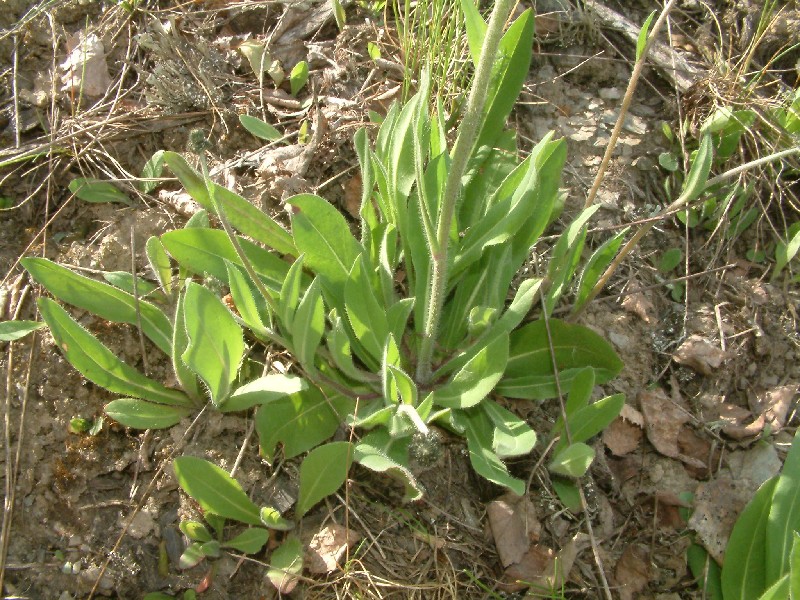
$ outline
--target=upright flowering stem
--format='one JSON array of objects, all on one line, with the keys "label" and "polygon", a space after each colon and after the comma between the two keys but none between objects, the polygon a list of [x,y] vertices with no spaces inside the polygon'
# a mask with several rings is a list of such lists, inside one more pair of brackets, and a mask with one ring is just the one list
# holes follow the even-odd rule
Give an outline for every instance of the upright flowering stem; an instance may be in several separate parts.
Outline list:
[{"label": "upright flowering stem", "polygon": [[458,197],[461,191],[461,182],[478,135],[491,77],[492,67],[496,57],[504,26],[514,4],[514,0],[497,0],[491,14],[464,115],[452,153],[452,160],[438,214],[436,235],[437,243],[432,256],[433,266],[425,315],[425,324],[417,367],[416,378],[419,383],[429,383],[432,373],[432,362],[436,337],[447,287],[447,271],[449,236]]}]

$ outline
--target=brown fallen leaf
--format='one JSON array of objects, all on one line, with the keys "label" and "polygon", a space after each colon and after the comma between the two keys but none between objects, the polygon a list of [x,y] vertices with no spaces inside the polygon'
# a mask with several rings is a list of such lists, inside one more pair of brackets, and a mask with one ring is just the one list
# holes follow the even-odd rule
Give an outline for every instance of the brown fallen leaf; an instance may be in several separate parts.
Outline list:
[{"label": "brown fallen leaf", "polygon": [[706,439],[700,436],[690,427],[684,425],[681,429],[678,435],[678,447],[680,451],[680,458],[685,464],[687,469],[692,476],[697,479],[705,479],[709,477],[719,464],[720,450],[712,448],[712,444]]},{"label": "brown fallen leaf", "polygon": [[506,567],[520,561],[531,545],[532,541],[538,540],[541,529],[541,525],[536,516],[534,507],[527,497],[518,497],[511,494],[507,494],[487,505],[487,516],[491,530],[502,565]]},{"label": "brown fallen leaf", "polygon": [[532,545],[519,562],[512,565],[507,568],[500,586],[503,591],[510,592],[530,588],[532,595],[543,594],[551,595],[558,592],[569,577],[577,556],[582,550],[590,545],[589,536],[584,533],[578,533],[556,554],[553,549],[539,545]]},{"label": "brown fallen leaf", "polygon": [[758,396],[752,407],[756,414],[762,414],[767,422],[770,426],[773,432],[779,431],[785,424],[787,415],[798,389],[797,385],[788,385],[776,387]]},{"label": "brown fallen leaf", "polygon": [[359,218],[361,204],[362,186],[362,179],[360,175],[356,174],[348,179],[344,186],[344,193],[343,206],[349,215],[355,219]]},{"label": "brown fallen leaf", "polygon": [[678,444],[678,436],[682,426],[689,421],[689,416],[685,410],[678,406],[674,399],[669,399],[661,388],[651,391],[644,391],[639,394],[638,399],[644,417],[648,439],[660,454],[673,458],[679,458],[681,453]]},{"label": "brown fallen leaf", "polygon": [[719,417],[723,424],[721,431],[726,435],[736,440],[743,440],[757,435],[763,430],[766,420],[763,414],[753,421],[748,424],[745,423],[754,417],[751,412],[739,406],[724,403],[719,406]]},{"label": "brown fallen leaf", "polygon": [[638,448],[643,435],[642,428],[625,420],[621,417],[617,417],[604,431],[602,435],[603,442],[610,451],[616,456],[623,456],[630,453]]},{"label": "brown fallen leaf", "polygon": [[651,570],[647,548],[639,544],[633,544],[626,548],[615,567],[614,576],[621,600],[632,600],[636,594],[645,588],[651,579]]},{"label": "brown fallen leaf", "polygon": [[696,335],[692,335],[682,343],[673,356],[673,360],[680,364],[685,365],[697,372],[707,376],[713,374],[715,370],[720,367],[725,357],[725,352],[701,336]]},{"label": "brown fallen leaf", "polygon": [[733,480],[730,475],[724,474],[712,480],[700,484],[695,492],[694,509],[689,521],[689,527],[696,532],[698,538],[709,553],[721,565],[725,549],[733,526],[741,511],[755,491],[754,485],[748,479],[741,479]]},{"label": "brown fallen leaf", "polygon": [[338,568],[348,549],[352,548],[361,538],[359,534],[340,525],[333,523],[323,528],[313,536],[307,547],[307,560],[309,572],[317,574],[327,574]]},{"label": "brown fallen leaf", "polygon": [[655,312],[655,308],[652,302],[641,292],[636,292],[625,297],[622,302],[622,306],[625,310],[638,316],[646,323],[651,323],[653,313]]}]

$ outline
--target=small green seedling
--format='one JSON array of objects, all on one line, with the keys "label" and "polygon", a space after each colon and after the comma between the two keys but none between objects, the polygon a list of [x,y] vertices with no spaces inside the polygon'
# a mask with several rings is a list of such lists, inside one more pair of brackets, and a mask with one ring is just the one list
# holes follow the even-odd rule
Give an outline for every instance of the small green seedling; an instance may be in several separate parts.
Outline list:
[{"label": "small green seedling", "polygon": [[296,96],[303,87],[307,84],[309,76],[309,69],[307,61],[299,61],[291,71],[289,76],[291,95]]}]

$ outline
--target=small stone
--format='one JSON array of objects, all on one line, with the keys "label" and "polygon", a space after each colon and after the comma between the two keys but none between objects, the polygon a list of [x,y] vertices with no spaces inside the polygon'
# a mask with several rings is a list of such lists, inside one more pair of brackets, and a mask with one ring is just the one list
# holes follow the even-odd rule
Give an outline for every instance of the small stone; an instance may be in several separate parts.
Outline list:
[{"label": "small stone", "polygon": [[599,94],[602,99],[607,101],[618,100],[622,98],[622,92],[619,88],[615,87],[611,87],[609,88],[602,88],[599,90]]}]

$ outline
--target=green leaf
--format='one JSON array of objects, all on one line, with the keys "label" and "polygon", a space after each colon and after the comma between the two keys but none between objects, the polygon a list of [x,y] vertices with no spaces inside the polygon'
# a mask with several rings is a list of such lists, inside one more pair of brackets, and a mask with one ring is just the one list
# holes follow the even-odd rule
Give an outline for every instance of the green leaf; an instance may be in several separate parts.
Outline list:
[{"label": "green leaf", "polygon": [[257,137],[270,141],[276,140],[282,137],[281,133],[275,128],[261,119],[244,114],[239,114],[239,121],[248,132]]},{"label": "green leaf", "polygon": [[638,62],[642,58],[647,41],[652,21],[657,11],[652,11],[648,16],[644,22],[638,36],[636,48],[636,61]]},{"label": "green leaf", "polygon": [[215,465],[203,459],[190,456],[183,456],[175,459],[173,465],[178,482],[182,489],[191,497],[200,504],[203,509],[225,518],[253,525],[261,525],[259,508],[249,499],[238,482],[222,469]]},{"label": "green leaf", "polygon": [[123,398],[112,401],[105,406],[104,410],[107,415],[124,426],[136,429],[162,429],[171,427],[191,413],[191,409],[185,407],[164,405],[133,398]]},{"label": "green leaf", "polygon": [[586,223],[601,206],[597,204],[584,210],[567,228],[561,235],[554,249],[548,268],[548,276],[552,282],[545,296],[544,304],[546,314],[550,315],[561,296],[566,290],[578,265],[587,233]]},{"label": "green leaf", "polygon": [[800,222],[795,222],[786,230],[786,242],[781,240],[777,243],[775,252],[776,262],[772,272],[771,281],[776,281],[781,272],[790,261],[792,261],[800,249]]},{"label": "green leaf", "polygon": [[221,406],[230,394],[230,387],[235,378],[245,350],[242,330],[222,301],[210,291],[198,284],[189,281],[186,290],[184,312],[185,325],[189,343],[182,356],[183,361],[205,382],[211,392],[211,399],[215,406]]},{"label": "green leaf", "polygon": [[87,202],[96,203],[119,202],[131,206],[132,204],[129,197],[108,182],[90,178],[78,177],[70,182],[68,187],[70,192],[74,194],[79,198]]},{"label": "green leaf", "polygon": [[[508,397],[528,399],[544,399],[556,397],[558,392],[552,370],[553,366],[544,320],[539,319],[511,333],[509,360],[503,377],[497,387],[497,392]],[[611,345],[599,335],[586,327],[570,324],[551,318],[549,324],[557,364],[560,368],[559,379],[564,389],[568,389],[577,371],[588,366],[594,367],[597,384],[605,383],[618,374],[624,366]]]},{"label": "green leaf", "polygon": [[352,461],[353,451],[350,442],[333,442],[313,449],[304,460],[300,468],[299,483],[299,494],[296,509],[298,519],[304,515],[318,502],[327,496],[337,491],[345,481]]},{"label": "green leaf", "polygon": [[179,559],[179,568],[183,570],[192,568],[204,560],[206,557],[201,548],[201,543],[195,542],[189,545]]},{"label": "green leaf", "polygon": [[[570,419],[575,412],[589,405],[594,388],[595,382],[595,374],[592,368],[588,367],[575,373],[570,388],[565,408],[566,416]],[[556,427],[559,427],[559,423],[563,424],[563,418],[559,417],[556,423]]]},{"label": "green leaf", "polygon": [[687,561],[692,573],[697,581],[697,586],[708,600],[723,600],[724,597],[722,591],[720,577],[720,568],[716,561],[712,559],[706,550],[700,545],[693,543],[687,550]]},{"label": "green leaf", "polygon": [[773,477],[761,485],[737,519],[729,538],[722,567],[721,578],[723,595],[726,600],[746,600],[759,597],[767,587],[767,526],[774,492],[779,478]]},{"label": "green leaf", "polygon": [[347,315],[351,326],[358,340],[376,361],[382,357],[384,344],[389,334],[389,328],[386,309],[380,305],[370,284],[370,278],[363,257],[361,256],[354,262],[344,289],[344,298]]},{"label": "green leaf", "polygon": [[220,556],[220,542],[216,540],[212,540],[200,544],[200,550],[206,557],[217,558]]},{"label": "green leaf", "polygon": [[287,531],[293,528],[294,524],[290,521],[282,517],[279,511],[272,507],[267,506],[260,509],[260,518],[263,524],[270,529],[282,531]]},{"label": "green leaf", "polygon": [[785,461],[773,494],[766,531],[767,540],[766,547],[766,585],[771,585],[788,571],[790,553],[794,531],[800,530],[800,435],[795,434],[791,447]]},{"label": "green leaf", "polygon": [[[244,267],[225,231],[200,228],[192,228],[172,231],[162,235],[161,240],[169,254],[183,267],[196,274],[203,276],[209,274],[226,283],[228,275],[226,260],[241,268]],[[276,292],[280,290],[290,266],[279,257],[243,238],[236,238],[247,258],[268,289]]]},{"label": "green leaf", "polygon": [[492,442],[491,429],[486,416],[482,414],[473,412],[472,414],[466,414],[465,432],[471,465],[476,472],[487,480],[507,488],[519,496],[525,495],[525,482],[510,475],[506,467],[497,455],[492,449]]},{"label": "green leaf", "polygon": [[[268,215],[258,209],[245,199],[228,189],[211,182],[215,197],[232,227],[257,241],[267,245],[282,254],[297,255],[297,251],[289,233]],[[209,194],[205,179],[191,167],[181,155],[167,151],[164,155],[165,162],[179,179],[192,198],[211,213],[216,214],[216,210]]]},{"label": "green leaf", "polygon": [[[486,247],[503,243],[513,237],[522,225],[536,217],[533,229],[543,230],[550,216],[552,209],[552,202],[543,202],[538,189],[540,175],[536,161],[532,155],[520,164],[506,179],[497,191],[494,198],[490,200],[491,206],[483,218],[467,231],[462,240],[453,267],[451,276],[454,277],[479,259]],[[542,142],[547,143],[548,139]]]},{"label": "green leaf", "polygon": [[579,488],[575,481],[554,476],[552,478],[552,485],[561,503],[569,510],[575,512],[581,511],[582,505]]},{"label": "green leaf", "polygon": [[278,312],[280,320],[287,333],[291,334],[296,310],[299,302],[302,279],[302,274],[304,255],[301,254],[290,267],[281,287]]},{"label": "green leaf", "polygon": [[304,549],[303,545],[299,538],[292,536],[285,540],[272,554],[270,558],[270,567],[267,573],[267,577],[278,590],[280,594],[289,593],[295,587],[298,576],[302,573]]},{"label": "green leaf", "polygon": [[371,374],[356,368],[353,362],[349,337],[346,329],[341,318],[333,310],[331,319],[332,329],[330,333],[327,337],[327,346],[334,364],[345,376],[356,381],[370,381],[375,377]]},{"label": "green leaf", "polygon": [[[568,417],[572,443],[584,442],[605,429],[620,413],[624,404],[624,394],[616,394],[602,399],[581,409],[577,410]],[[563,436],[553,451],[557,454],[567,446],[567,436]],[[552,435],[559,435],[563,430],[563,422],[560,418],[553,428]]]},{"label": "green leaf", "polygon": [[509,357],[509,336],[504,333],[493,340],[460,369],[451,380],[433,392],[433,400],[436,405],[445,407],[458,408],[466,408],[476,405],[492,391],[497,383],[502,378]]},{"label": "green leaf", "polygon": [[0,323],[0,341],[12,341],[20,339],[32,332],[46,326],[46,323],[33,321],[19,320],[15,321],[7,321]]},{"label": "green leaf", "polygon": [[166,388],[159,383],[144,376],[140,372],[121,361],[90,333],[75,321],[55,302],[46,298],[40,298],[37,303],[40,311],[52,334],[56,344],[70,363],[86,378],[96,384],[112,392],[142,398],[163,404],[178,406],[188,406],[191,402],[182,392]]},{"label": "green leaf", "polygon": [[265,529],[258,527],[248,528],[234,538],[223,543],[221,547],[228,548],[232,548],[246,554],[254,554],[260,551],[268,541],[269,537],[269,532]]},{"label": "green leaf", "polygon": [[595,457],[595,450],[583,443],[577,442],[567,447],[556,455],[550,463],[548,468],[552,472],[567,477],[580,477],[585,474]]},{"label": "green leaf", "polygon": [[701,140],[700,145],[687,177],[684,183],[680,197],[676,202],[688,203],[699,197],[704,191],[713,160],[713,142],[710,134],[704,134]]},{"label": "green leaf", "polygon": [[317,387],[310,387],[305,390],[273,401],[259,409],[256,415],[256,428],[260,439],[261,453],[268,462],[273,459],[276,447],[279,442],[283,444],[283,453],[286,458],[292,458],[318,445],[333,435],[345,416],[354,410],[355,402],[341,396],[326,397]]},{"label": "green leaf", "polygon": [[171,349],[172,326],[164,313],[154,305],[142,300],[137,301],[133,296],[108,284],[90,279],[46,259],[30,257],[21,260],[22,265],[34,279],[60,300],[92,313],[105,320],[138,326],[140,316],[143,333],[168,355]]},{"label": "green leaf", "polygon": [[793,534],[793,542],[790,557],[789,581],[790,583],[790,600],[800,600],[800,535],[796,530]]},{"label": "green leaf", "polygon": [[587,262],[580,276],[578,286],[575,303],[573,307],[573,312],[578,311],[586,302],[591,292],[608,266],[609,266],[615,257],[629,228],[626,228],[607,240],[597,248]]},{"label": "green leaf", "polygon": [[292,96],[296,96],[301,89],[306,85],[309,77],[309,67],[307,61],[299,61],[291,71],[289,76],[290,82],[290,87]]},{"label": "green leaf", "polygon": [[205,400],[205,393],[196,374],[184,361],[182,356],[188,346],[189,341],[186,330],[184,314],[185,300],[185,288],[178,296],[175,315],[175,321],[173,333],[171,359],[173,370],[181,387],[191,399],[198,403]]},{"label": "green leaf", "polygon": [[221,408],[221,412],[233,412],[246,410],[254,406],[260,406],[305,390],[309,387],[305,379],[291,374],[272,373],[254,380],[235,390]]},{"label": "green leaf", "polygon": [[[134,294],[134,276],[130,273],[126,271],[112,271],[102,273],[103,278],[110,284],[115,287],[130,294]],[[140,277],[135,277],[135,284],[137,295],[140,299],[151,294],[153,291],[157,290],[157,285]]]},{"label": "green leaf", "polygon": [[346,15],[343,7],[340,0],[330,0],[332,5],[334,18],[338,28],[340,32],[346,24]]},{"label": "green leaf", "polygon": [[314,359],[324,333],[325,319],[324,306],[319,278],[315,278],[300,302],[296,312],[292,326],[292,340],[295,357],[305,369],[312,369],[314,365]]},{"label": "green leaf", "polygon": [[[141,179],[157,179],[161,177],[163,171],[164,161],[164,150],[158,150],[153,155],[145,164],[142,171]],[[142,193],[148,194],[158,187],[159,181],[139,181],[138,186]]]},{"label": "green leaf", "polygon": [[332,295],[331,304],[344,314],[344,287],[356,258],[364,250],[351,233],[348,225],[341,213],[323,198],[309,194],[302,194],[290,198],[286,203],[298,209],[292,217],[292,231],[297,249],[305,254],[305,264],[319,276],[327,292]]},{"label": "green leaf", "polygon": [[213,537],[206,527],[201,522],[189,520],[180,521],[179,527],[180,531],[190,539],[194,541],[205,542],[212,541]]},{"label": "green leaf", "polygon": [[493,425],[492,450],[501,458],[527,455],[536,444],[537,438],[536,434],[527,423],[509,411],[490,399],[485,399],[477,408],[485,413]]},{"label": "green leaf", "polygon": [[659,154],[658,159],[659,165],[668,172],[673,173],[677,171],[680,165],[679,165],[677,156],[671,152],[663,152]]},{"label": "green leaf", "polygon": [[658,265],[658,270],[662,273],[669,273],[681,263],[683,257],[683,253],[681,249],[676,247],[665,250],[660,259]]},{"label": "green leaf", "polygon": [[777,581],[760,596],[758,600],[786,600],[791,592],[789,574],[787,573]]},{"label": "green leaf", "polygon": [[169,258],[160,239],[156,236],[151,236],[146,243],[146,254],[151,268],[162,288],[167,293],[172,292],[172,266]]},{"label": "green leaf", "polygon": [[368,54],[372,60],[377,60],[381,58],[381,52],[379,47],[376,43],[372,42],[368,42],[367,46]]},{"label": "green leaf", "polygon": [[414,475],[408,468],[407,443],[394,439],[384,427],[368,433],[354,448],[353,459],[364,467],[375,472],[385,473],[401,482],[405,486],[404,502],[418,500],[423,496],[423,491]]},{"label": "green leaf", "polygon": [[264,298],[246,274],[238,267],[229,261],[225,261],[228,271],[228,281],[231,297],[241,320],[248,329],[252,330],[255,335],[264,338],[269,338],[270,334],[265,323],[270,321],[270,315],[268,306]]},{"label": "green leaf", "polygon": [[460,4],[464,15],[466,32],[471,58],[474,66],[478,65],[480,58],[487,27],[486,23],[472,0],[461,0]]}]

